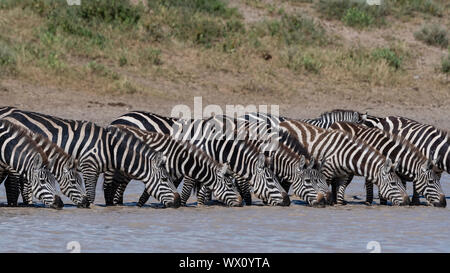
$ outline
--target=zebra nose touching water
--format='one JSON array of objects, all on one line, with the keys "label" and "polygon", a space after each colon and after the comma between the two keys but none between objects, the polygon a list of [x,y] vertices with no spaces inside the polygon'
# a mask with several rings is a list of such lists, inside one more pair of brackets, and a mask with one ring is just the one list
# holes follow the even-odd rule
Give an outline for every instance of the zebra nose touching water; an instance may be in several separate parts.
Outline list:
[{"label": "zebra nose touching water", "polygon": [[[25,177],[22,181],[22,194],[25,204],[31,205],[33,195],[40,200],[47,206],[58,209],[62,208],[64,204],[61,199],[56,193],[55,178],[52,173],[48,170],[48,158],[42,150],[33,140],[25,130],[5,120],[0,120],[0,184],[7,175],[14,175],[14,177]],[[11,181],[6,181],[8,205],[17,206],[18,190],[18,184],[11,183]]]}]

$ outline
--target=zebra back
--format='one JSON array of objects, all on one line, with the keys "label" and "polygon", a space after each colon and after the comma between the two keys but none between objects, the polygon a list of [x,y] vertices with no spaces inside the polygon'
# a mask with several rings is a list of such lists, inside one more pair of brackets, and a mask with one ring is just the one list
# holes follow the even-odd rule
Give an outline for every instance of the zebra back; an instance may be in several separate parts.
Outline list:
[{"label": "zebra back", "polygon": [[361,123],[362,121],[362,114],[356,111],[350,110],[346,110],[336,109],[329,112],[325,112],[321,114],[318,118],[312,119],[303,119],[299,120],[310,124],[316,126],[326,129],[330,127],[333,123],[341,121],[345,121],[357,123]]}]

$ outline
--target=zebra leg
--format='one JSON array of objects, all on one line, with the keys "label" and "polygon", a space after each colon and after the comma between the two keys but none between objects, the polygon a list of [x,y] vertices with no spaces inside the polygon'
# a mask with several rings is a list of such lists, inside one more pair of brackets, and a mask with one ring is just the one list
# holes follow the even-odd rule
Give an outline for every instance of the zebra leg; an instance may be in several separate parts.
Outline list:
[{"label": "zebra leg", "polygon": [[365,204],[369,206],[371,206],[373,202],[373,183],[366,178],[365,182],[366,192],[366,200]]},{"label": "zebra leg", "polygon": [[280,180],[280,184],[282,187],[286,192],[287,193],[288,193],[291,186],[291,182],[290,184],[287,180],[281,179]]},{"label": "zebra leg", "polygon": [[336,179],[332,179],[329,184],[331,184],[332,191],[332,195],[333,201],[332,199],[332,204],[337,204],[337,183],[338,183]]},{"label": "zebra leg", "polygon": [[32,184],[28,181],[25,179],[21,179],[19,185],[19,187],[22,197],[23,204],[26,206],[33,206],[33,199]]},{"label": "zebra leg", "polygon": [[[140,197],[139,202],[138,200],[137,206],[141,207],[145,205],[145,204],[149,199],[151,197],[148,193],[146,189],[144,189],[144,191]],[[176,179],[174,182],[175,187],[179,187],[178,186],[181,182],[183,178],[182,176],[180,179]],[[128,184],[129,180],[128,182],[125,184]]]},{"label": "zebra leg", "polygon": [[81,172],[82,172],[85,185],[86,192],[88,199],[91,204],[94,204],[96,192],[96,187],[99,175],[101,175],[97,167],[88,160],[83,160],[83,161],[80,165]]},{"label": "zebra leg", "polygon": [[336,200],[338,205],[346,205],[347,203],[345,200],[345,191],[347,187],[353,178],[353,175],[340,179],[339,178],[337,185],[338,186],[337,193],[337,200]]},{"label": "zebra leg", "polygon": [[115,190],[115,186],[113,181],[115,173],[110,171],[105,171],[104,176],[103,189],[104,191],[105,205],[108,206],[114,205],[113,199],[114,199]]},{"label": "zebra leg", "polygon": [[115,172],[114,176],[113,177],[113,204],[116,205],[123,205],[123,197],[127,186],[131,180],[119,172]]},{"label": "zebra leg", "polygon": [[21,176],[17,174],[9,174],[8,177],[5,182],[5,187],[7,199],[7,202],[8,206],[14,207],[18,206],[18,200],[20,192],[20,184],[23,183]]},{"label": "zebra leg", "polygon": [[207,202],[211,200],[211,194],[212,194],[211,190],[208,189],[205,185],[201,185],[200,188],[197,193],[197,204],[200,205],[206,205]]},{"label": "zebra leg", "polygon": [[185,178],[182,190],[181,199],[181,206],[186,206],[187,201],[189,198],[191,194],[193,187],[196,186],[196,182],[193,180],[189,178],[185,177]]},{"label": "zebra leg", "polygon": [[420,198],[419,194],[416,189],[416,183],[417,182],[413,181],[413,195],[411,205],[417,206],[422,204],[420,202]]},{"label": "zebra leg", "polygon": [[235,177],[237,188],[241,196],[245,202],[245,203],[247,206],[251,206],[252,204],[252,199],[250,189],[250,183],[246,180],[239,177]]}]

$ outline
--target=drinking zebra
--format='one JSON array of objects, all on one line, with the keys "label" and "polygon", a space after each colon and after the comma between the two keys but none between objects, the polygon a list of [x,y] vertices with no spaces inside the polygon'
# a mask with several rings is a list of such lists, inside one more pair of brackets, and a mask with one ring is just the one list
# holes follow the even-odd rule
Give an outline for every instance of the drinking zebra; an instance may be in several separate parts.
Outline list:
[{"label": "drinking zebra", "polygon": [[[227,131],[235,130],[237,139],[246,139],[263,151],[269,159],[271,169],[277,177],[286,192],[288,192],[291,184],[295,184],[294,193],[309,204],[315,206],[320,205],[324,205],[327,199],[331,197],[324,177],[317,169],[313,168],[315,165],[314,161],[304,147],[295,139],[285,132],[280,132],[278,127],[271,127],[266,121],[244,118],[246,117],[232,118],[227,116],[219,115],[210,119],[216,121],[221,128],[231,128]],[[310,164],[306,166],[307,160]],[[283,142],[279,141],[283,138]]]},{"label": "drinking zebra", "polygon": [[223,164],[227,163],[229,167],[234,173],[240,193],[247,205],[251,205],[251,198],[248,193],[248,188],[253,187],[253,192],[258,198],[271,205],[289,205],[290,201],[287,194],[280,185],[271,170],[266,167],[266,157],[255,146],[245,140],[238,140],[228,137],[224,132],[223,128],[217,128],[216,124],[209,119],[203,120],[190,120],[186,121],[173,118],[163,117],[151,113],[139,111],[134,111],[120,117],[111,123],[111,125],[118,125],[120,124],[135,127],[146,131],[170,134],[173,138],[184,141],[188,141],[196,146],[201,148],[213,159]]},{"label": "drinking zebra", "polygon": [[[110,177],[117,171],[129,178],[139,180],[145,183],[147,192],[168,207],[178,207],[180,203],[180,198],[172,181],[168,177],[164,166],[161,166],[164,161],[161,154],[154,151],[131,134],[123,132],[118,129],[112,128],[107,130],[91,122],[85,121],[68,120],[33,112],[23,111],[16,109],[3,118],[19,125],[37,134],[41,134],[49,139],[78,161],[85,183],[86,192],[90,203],[94,203],[96,183],[101,172]],[[107,200],[106,205],[112,205],[112,200]],[[105,193],[105,197],[113,194]],[[107,185],[104,189],[110,189]]]},{"label": "drinking zebra", "polygon": [[[33,141],[41,148],[48,158],[50,172],[54,175],[60,186],[61,192],[70,199],[73,203],[79,207],[87,208],[90,204],[85,193],[81,178],[77,170],[77,165],[75,160],[55,144],[43,136],[29,132],[29,134]],[[4,186],[7,185],[18,191],[19,187],[25,182],[23,177],[12,174],[9,174]],[[23,196],[24,202],[26,203],[25,199],[28,200],[32,196]],[[18,198],[18,194],[15,194],[13,198]]]},{"label": "drinking zebra", "polygon": [[[153,149],[161,153],[167,158],[165,167],[174,181],[176,188],[184,177],[186,183],[195,181],[204,185],[213,192],[218,199],[229,206],[242,206],[242,199],[235,188],[229,175],[228,164],[220,164],[213,160],[200,149],[190,143],[178,141],[167,135],[141,130],[137,128],[121,125],[114,125],[114,127],[130,132]],[[121,179],[120,185],[116,190],[114,199],[114,203],[118,204],[122,203],[124,190],[129,181]],[[191,193],[183,191],[181,197],[181,204],[184,206]],[[138,203],[139,206],[143,206],[149,197],[145,191]]]},{"label": "drinking zebra", "polygon": [[285,129],[299,140],[313,157],[325,159],[322,168],[322,172],[326,178],[328,183],[332,185],[333,194],[337,204],[345,204],[344,195],[348,177],[354,175],[363,176],[370,181],[378,186],[381,196],[389,200],[396,205],[405,205],[409,204],[409,198],[404,187],[401,182],[400,178],[394,173],[392,162],[377,151],[363,142],[342,131],[332,130],[328,130],[302,122],[290,120],[280,123],[280,127]]},{"label": "drinking zebra", "polygon": [[[375,128],[370,128],[357,124],[345,122],[339,122],[333,124],[330,129],[342,130],[363,141],[377,150],[386,157],[397,163],[396,174],[404,181],[413,181],[415,196],[421,194],[425,196],[429,203],[439,207],[446,207],[446,199],[439,182],[440,176],[433,171],[433,163],[428,159],[415,147],[408,141],[401,137],[390,134],[382,130]],[[367,197],[366,203],[371,204],[373,200],[373,192],[372,183],[366,181]]]},{"label": "drinking zebra", "polygon": [[[31,205],[33,195],[40,200],[47,206],[58,209],[62,208],[64,204],[61,199],[56,193],[55,178],[48,169],[48,160],[44,152],[36,144],[28,134],[28,132],[17,126],[5,120],[0,120],[0,183],[4,180],[7,175],[12,174],[25,177],[26,180],[23,186],[23,196],[30,197],[24,200],[25,204]],[[18,191],[9,185],[7,186],[7,197],[8,205],[17,206],[17,199],[13,195],[18,195]],[[11,182],[4,182],[6,184]]]}]

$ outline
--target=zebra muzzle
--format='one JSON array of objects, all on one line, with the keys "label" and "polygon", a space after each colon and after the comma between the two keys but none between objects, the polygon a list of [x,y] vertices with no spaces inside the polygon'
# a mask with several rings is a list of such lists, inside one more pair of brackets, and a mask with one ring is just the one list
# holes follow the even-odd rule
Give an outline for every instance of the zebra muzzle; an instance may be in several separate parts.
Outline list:
[{"label": "zebra muzzle", "polygon": [[321,192],[320,191],[317,195],[317,196],[316,200],[313,201],[312,206],[315,207],[325,207],[327,201],[325,195]]},{"label": "zebra muzzle", "polygon": [[63,201],[61,199],[58,195],[55,195],[54,198],[53,205],[52,203],[51,208],[58,209],[62,209],[64,205]]},{"label": "zebra muzzle", "polygon": [[409,203],[411,203],[408,195],[404,195],[402,199],[403,199],[401,203],[398,204],[401,206],[406,206],[411,204]]},{"label": "zebra muzzle", "polygon": [[83,196],[83,197],[80,203],[78,203],[77,207],[80,208],[88,208],[90,207],[90,203],[88,198],[87,196]]},{"label": "zebra muzzle", "polygon": [[287,193],[283,192],[282,193],[282,197],[283,201],[280,204],[280,206],[289,206],[291,202],[289,197]]},{"label": "zebra muzzle", "polygon": [[166,206],[172,208],[179,208],[181,204],[181,198],[178,192],[174,192],[174,198],[173,202],[168,202]]},{"label": "zebra muzzle", "polygon": [[441,194],[439,200],[439,202],[433,202],[433,206],[436,207],[441,207],[445,208],[447,204],[445,195],[443,194]]}]

